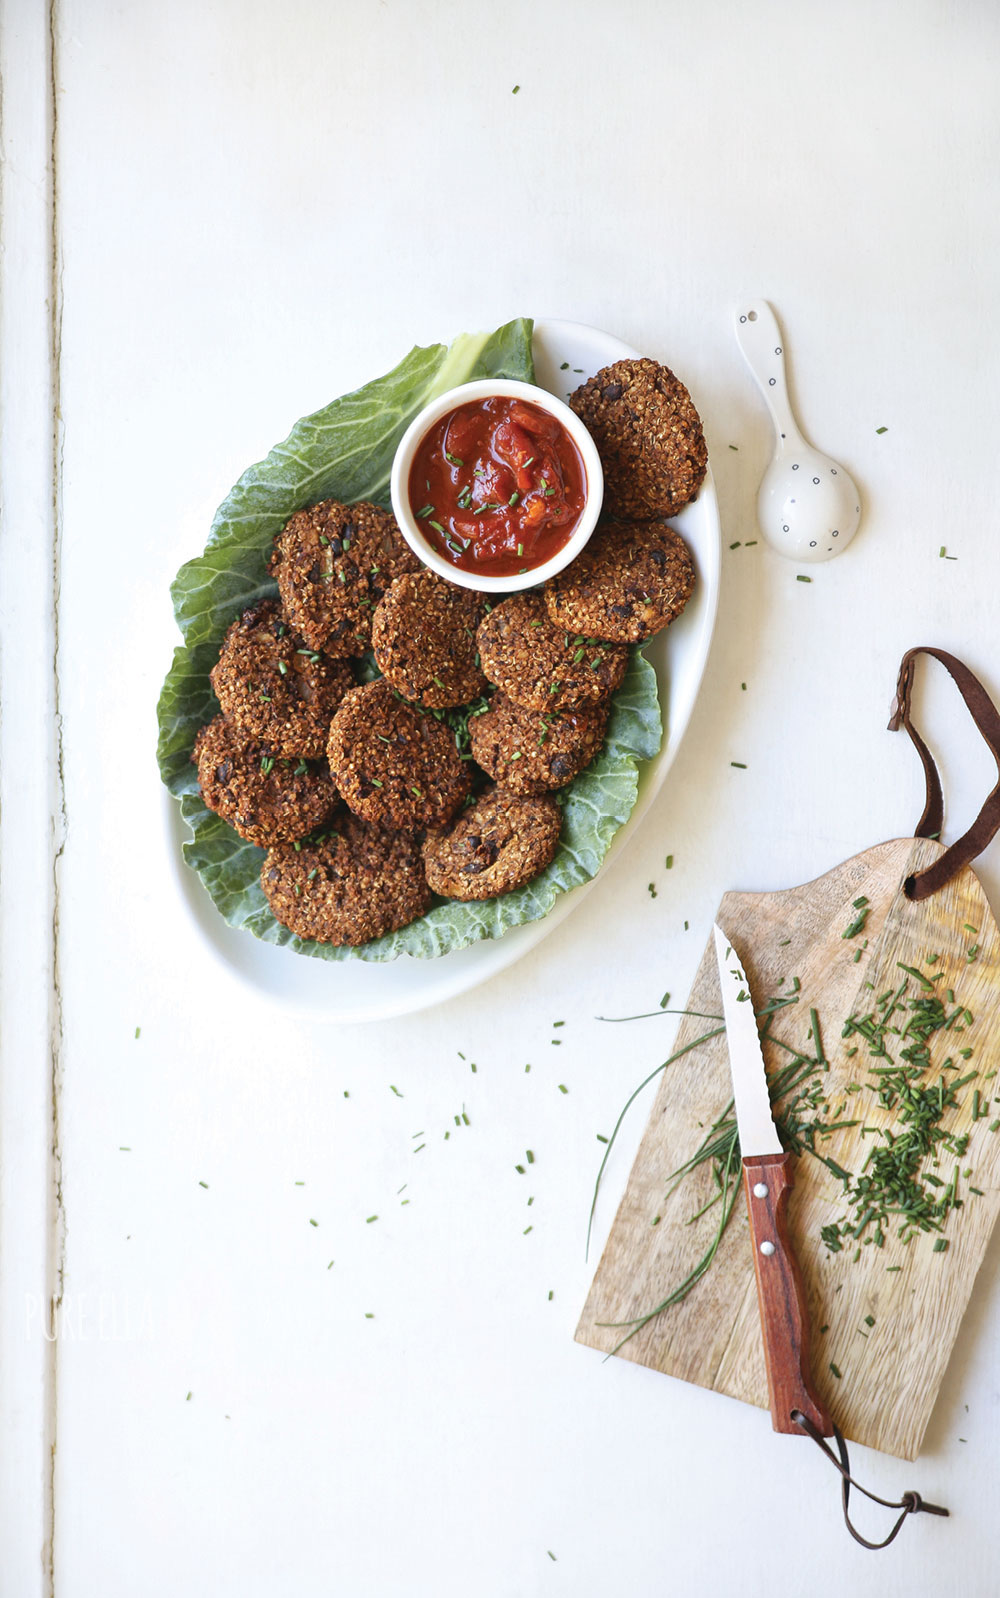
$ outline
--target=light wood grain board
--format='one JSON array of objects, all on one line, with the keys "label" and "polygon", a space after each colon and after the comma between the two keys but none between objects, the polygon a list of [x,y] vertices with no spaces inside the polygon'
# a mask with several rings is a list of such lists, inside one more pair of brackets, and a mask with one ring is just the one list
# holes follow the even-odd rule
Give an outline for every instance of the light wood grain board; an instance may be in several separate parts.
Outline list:
[{"label": "light wood grain board", "polygon": [[[964,1047],[974,1051],[960,1072],[978,1071],[944,1121],[947,1130],[970,1137],[961,1161],[963,1206],[946,1218],[947,1251],[933,1252],[933,1234],[919,1234],[906,1244],[887,1232],[884,1246],[828,1252],[820,1228],[847,1215],[840,1181],[808,1152],[797,1160],[790,1206],[791,1235],[806,1283],[812,1331],[811,1357],[817,1388],[847,1437],[905,1459],[915,1459],[1000,1205],[1000,1134],[988,1130],[1000,1113],[1000,989],[1000,935],[980,884],[968,868],[929,901],[913,902],[902,892],[905,879],[942,853],[934,840],[900,839],[877,845],[809,884],[771,894],[726,893],[716,917],[741,954],[756,1008],[801,982],[801,1003],[777,1013],[774,1035],[808,1051],[809,1008],[816,1007],[829,1068],[829,1102],[872,1128],[897,1124],[868,1088],[867,1051],[847,1057],[859,1038],[840,1038],[846,1017],[871,1011],[875,997],[901,982],[900,964],[920,967],[939,954],[945,974],[935,987],[943,999],[948,987],[975,1018],[963,1033],[936,1033],[930,1043],[933,1065]],[[720,1034],[665,1069],[648,1124],[577,1329],[576,1340],[606,1352],[615,1349],[631,1322],[662,1302],[702,1256],[715,1230],[715,1210],[690,1223],[715,1192],[708,1166],[698,1167],[668,1193],[670,1174],[691,1157],[732,1096],[725,1036]],[[685,1299],[654,1319],[619,1349],[623,1357],[765,1408],[768,1401],[747,1220],[739,1202],[711,1267]],[[818,1146],[847,1171],[859,1172],[874,1139],[857,1128],[841,1130]],[[714,949],[709,937],[687,1008],[722,1017]],[[673,1048],[679,1049],[711,1028],[713,1022],[685,1015]],[[871,905],[863,935],[844,939],[861,895]],[[773,1045],[764,1045],[768,1071],[791,1058]],[[971,1122],[975,1089],[990,1112]],[[938,1174],[949,1182],[955,1161],[945,1153]]]}]

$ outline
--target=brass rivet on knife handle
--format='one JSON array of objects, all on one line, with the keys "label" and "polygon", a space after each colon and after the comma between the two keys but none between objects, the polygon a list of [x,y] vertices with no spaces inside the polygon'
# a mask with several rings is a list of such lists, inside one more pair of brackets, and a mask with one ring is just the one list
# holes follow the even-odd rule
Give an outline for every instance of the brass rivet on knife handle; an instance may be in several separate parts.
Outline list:
[{"label": "brass rivet on knife handle", "polygon": [[773,1428],[779,1432],[798,1434],[801,1426],[792,1418],[795,1411],[805,1415],[822,1436],[833,1435],[833,1423],[813,1388],[809,1370],[809,1320],[802,1277],[791,1246],[787,1226],[788,1195],[793,1185],[789,1155],[750,1155],[743,1160],[744,1184],[749,1217]]}]

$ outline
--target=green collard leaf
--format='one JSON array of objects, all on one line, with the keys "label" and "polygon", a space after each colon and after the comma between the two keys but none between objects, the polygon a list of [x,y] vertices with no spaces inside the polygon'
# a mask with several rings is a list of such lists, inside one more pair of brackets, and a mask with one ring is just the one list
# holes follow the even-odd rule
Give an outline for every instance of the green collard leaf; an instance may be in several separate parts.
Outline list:
[{"label": "green collard leaf", "polygon": [[490,334],[460,336],[452,345],[413,350],[394,371],[296,424],[288,438],[242,477],[215,516],[204,555],[183,567],[171,590],[184,644],[177,649],[160,697],[158,755],[162,779],[177,798],[191,835],[182,850],[226,922],[263,940],[319,959],[388,961],[404,953],[427,959],[503,933],[547,914],[559,896],[595,875],[613,838],[632,812],[638,792],[638,765],[658,753],[662,734],[655,673],[638,650],[633,652],[627,677],[615,696],[603,751],[561,794],[563,825],[558,855],[541,875],[521,890],[479,903],[439,902],[424,916],[401,931],[353,949],[299,940],[273,918],[258,879],[265,851],[243,841],[202,803],[191,753],[197,729],[219,712],[208,678],[229,624],[248,606],[277,592],[265,568],[273,538],[295,510],[322,499],[388,501],[389,472],[397,443],[414,415],[437,393],[480,376],[533,380],[530,320],[518,319]]}]

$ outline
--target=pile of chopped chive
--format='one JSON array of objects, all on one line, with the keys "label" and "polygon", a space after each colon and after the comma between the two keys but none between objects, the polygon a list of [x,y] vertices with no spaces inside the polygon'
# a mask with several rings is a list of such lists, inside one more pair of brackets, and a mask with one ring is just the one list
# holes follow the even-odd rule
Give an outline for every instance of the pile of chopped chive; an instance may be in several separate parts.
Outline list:
[{"label": "pile of chopped chive", "polygon": [[[854,1086],[873,1095],[880,1106],[894,1115],[896,1125],[870,1128],[875,1140],[857,1177],[827,1162],[843,1184],[849,1215],[822,1228],[823,1242],[832,1253],[853,1245],[856,1259],[862,1246],[883,1247],[891,1228],[905,1245],[919,1232],[941,1233],[951,1211],[962,1208],[959,1163],[967,1150],[969,1136],[950,1132],[944,1124],[948,1112],[959,1106],[958,1093],[978,1076],[978,1070],[961,1071],[972,1050],[958,1045],[935,1067],[931,1057],[931,1040],[938,1034],[948,1034],[948,1042],[961,1036],[974,1019],[970,1011],[955,1000],[952,988],[941,998],[935,987],[944,973],[932,971],[935,959],[922,970],[899,963],[903,981],[879,995],[869,1011],[850,1016],[843,1027],[842,1038],[861,1040],[848,1054],[852,1058],[863,1044],[869,1058],[867,1083]],[[950,1171],[947,1178],[934,1173],[946,1156]],[[981,1093],[974,1094],[974,1118],[979,1118]],[[934,1251],[944,1252],[947,1244],[939,1238]]]}]

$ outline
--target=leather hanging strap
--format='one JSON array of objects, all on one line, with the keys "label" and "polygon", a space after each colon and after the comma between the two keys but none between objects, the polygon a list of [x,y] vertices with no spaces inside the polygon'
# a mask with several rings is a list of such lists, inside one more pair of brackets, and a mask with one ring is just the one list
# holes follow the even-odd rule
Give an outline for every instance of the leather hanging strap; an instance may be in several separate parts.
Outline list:
[{"label": "leather hanging strap", "polygon": [[943,798],[940,779],[933,757],[911,720],[911,698],[916,656],[928,654],[945,666],[956,684],[975,723],[997,764],[998,780],[970,828],[929,867],[906,880],[905,891],[910,898],[921,901],[936,892],[983,851],[1000,828],[1000,715],[982,684],[964,664],[948,652],[928,646],[918,646],[906,652],[901,662],[889,730],[906,729],[920,757],[926,779],[926,804],[913,836],[922,838],[939,837],[943,826]]},{"label": "leather hanging strap", "polygon": [[[792,1410],[792,1418],[821,1449],[842,1476],[842,1505],[845,1524],[856,1541],[869,1550],[878,1550],[887,1546],[895,1539],[908,1515],[921,1512],[947,1517],[950,1513],[948,1509],[924,1501],[918,1491],[907,1491],[899,1501],[885,1500],[858,1484],[851,1474],[846,1441],[835,1424],[833,1430],[840,1457],[835,1456],[822,1434],[812,1421],[799,1410]],[[897,1509],[901,1511],[889,1534],[880,1542],[872,1542],[863,1537],[852,1524],[849,1514],[850,1491],[853,1486],[871,1500],[885,1507]]]}]

